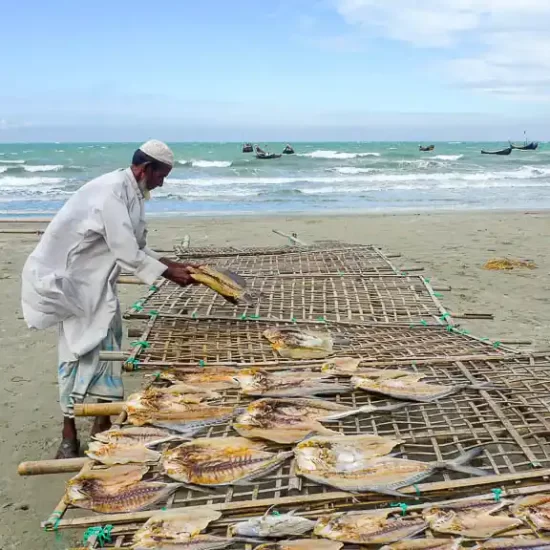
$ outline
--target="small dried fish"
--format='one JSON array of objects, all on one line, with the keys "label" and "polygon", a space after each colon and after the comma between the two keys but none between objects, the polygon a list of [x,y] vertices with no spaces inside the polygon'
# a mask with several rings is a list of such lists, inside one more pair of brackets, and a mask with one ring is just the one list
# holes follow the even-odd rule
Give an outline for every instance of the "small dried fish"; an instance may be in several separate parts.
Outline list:
[{"label": "small dried fish", "polygon": [[492,514],[506,505],[506,502],[497,502],[474,500],[443,506],[434,506],[423,511],[423,516],[429,523],[431,529],[436,532],[477,539],[488,539],[523,524],[521,520],[502,516],[493,516]]},{"label": "small dried fish", "polygon": [[149,539],[132,546],[132,550],[218,550],[227,547],[235,542],[233,539],[210,535],[199,535],[190,536],[186,541],[175,542],[171,540],[163,540]]},{"label": "small dried fish", "polygon": [[344,544],[326,540],[313,539],[297,539],[295,540],[281,541],[259,545],[253,550],[340,550]]},{"label": "small dried fish", "polygon": [[161,371],[154,376],[156,383],[176,385],[182,383],[191,385],[205,390],[218,391],[239,387],[239,383],[233,378],[239,372],[238,369],[230,367],[218,367],[214,368],[206,367],[197,373],[186,373],[176,370],[165,370]]},{"label": "small dried fish", "polygon": [[115,443],[123,445],[144,445],[150,447],[169,441],[184,440],[184,437],[176,433],[161,429],[152,427],[126,427],[122,428],[112,428],[109,430],[95,434],[93,438],[103,443]]},{"label": "small dried fish", "polygon": [[550,549],[550,539],[529,539],[518,537],[512,537],[508,538],[497,538],[478,544],[470,550],[519,550],[523,549],[540,550],[546,550]]},{"label": "small dried fish", "polygon": [[292,455],[292,451],[275,453],[266,451],[266,444],[239,437],[225,437],[223,438],[200,438],[167,451],[163,455],[163,465],[165,473],[170,477],[178,481],[200,485],[217,485],[241,484],[249,480],[257,478],[280,466],[284,461]]},{"label": "small dried fish", "polygon": [[333,341],[329,334],[304,329],[293,326],[274,328],[265,330],[263,334],[266,339],[272,344],[272,348],[283,358],[302,359],[307,359],[324,358],[331,354],[333,349]]},{"label": "small dried fish", "polygon": [[247,284],[245,279],[239,275],[228,270],[205,265],[195,267],[188,267],[192,279],[208,287],[217,293],[229,302],[235,305],[252,305],[258,297],[254,294],[246,289]]},{"label": "small dried fish", "polygon": [[538,530],[550,531],[550,494],[534,494],[516,500],[511,510],[514,516],[523,519],[529,520]]},{"label": "small dried fish", "polygon": [[96,441],[91,441],[85,454],[90,458],[106,465],[124,464],[133,463],[157,463],[160,459],[160,453],[152,450],[143,445],[124,445],[117,443],[103,443]]},{"label": "small dried fish", "polygon": [[351,383],[354,388],[364,390],[370,392],[389,396],[393,398],[428,403],[446,397],[467,388],[476,389],[489,389],[490,385],[473,385],[467,384],[452,386],[430,384],[419,382],[424,376],[415,374],[392,379],[383,378],[375,380],[370,378],[359,376],[352,377]]},{"label": "small dried fish", "polygon": [[383,547],[379,550],[459,550],[462,548],[460,539],[440,539],[434,538],[426,539],[409,539],[398,542]]},{"label": "small dried fish", "polygon": [[[417,483],[430,476],[437,470],[448,469],[473,475],[486,476],[486,471],[464,465],[482,453],[483,447],[476,447],[464,453],[452,461],[442,462],[425,462],[396,458],[385,456],[399,441],[371,436],[342,436],[335,438],[312,438],[297,445],[294,451],[297,463],[297,473],[316,482],[352,492],[364,492],[369,491],[401,497],[406,496],[396,490]],[[372,438],[373,453],[369,448],[369,439],[365,440],[368,447],[364,451],[360,437]],[[323,445],[326,450],[323,455]],[[320,441],[322,446],[315,442]]]},{"label": "small dried fish", "polygon": [[189,544],[189,548],[219,548],[222,546],[201,546],[209,542],[220,544],[220,536],[209,541],[202,537],[197,541],[196,536],[212,522],[220,518],[222,514],[204,505],[201,509],[171,511],[159,513],[151,517],[134,535],[134,550],[141,548],[159,548],[161,543],[166,543],[169,548],[174,548],[176,544]]},{"label": "small dried fish", "polygon": [[358,368],[362,360],[349,357],[338,357],[328,361],[321,366],[321,371],[328,374],[339,376],[363,376],[374,379],[383,379],[398,378],[404,376],[414,375],[415,373],[408,371],[393,369],[379,369],[366,367]]},{"label": "small dried fish", "polygon": [[256,369],[243,369],[235,378],[239,382],[243,394],[253,396],[276,397],[288,397],[314,395],[343,393],[350,391],[351,387],[347,385],[323,381],[327,374],[307,372],[296,372],[282,371],[270,373]]},{"label": "small dried fish", "polygon": [[168,484],[159,482],[141,481],[141,477],[147,470],[146,466],[144,469],[125,466],[116,466],[106,470],[100,471],[91,470],[80,474],[68,481],[65,496],[65,502],[70,505],[103,513],[117,513],[143,510],[159,502],[164,501],[182,485],[177,483]]},{"label": "small dried fish", "polygon": [[320,517],[314,529],[314,534],[329,539],[352,544],[389,544],[415,535],[424,531],[428,525],[426,521],[421,518],[404,519],[400,518],[388,518],[389,512],[349,512],[347,513],[339,513]]},{"label": "small dried fish", "polygon": [[245,412],[236,418],[233,427],[240,435],[251,438],[260,438],[284,444],[294,443],[302,440],[309,435],[313,433],[324,435],[338,435],[338,433],[324,427],[320,422],[328,422],[363,413],[384,412],[394,411],[407,406],[407,404],[401,404],[379,407],[368,405],[356,409],[340,404],[318,399],[279,399],[267,398],[252,402],[247,408]]},{"label": "small dried fish", "polygon": [[232,525],[229,530],[230,536],[257,537],[255,538],[268,537],[299,536],[312,530],[315,525],[314,521],[296,515],[292,512],[285,514],[273,515],[269,509],[262,517],[252,519]]}]

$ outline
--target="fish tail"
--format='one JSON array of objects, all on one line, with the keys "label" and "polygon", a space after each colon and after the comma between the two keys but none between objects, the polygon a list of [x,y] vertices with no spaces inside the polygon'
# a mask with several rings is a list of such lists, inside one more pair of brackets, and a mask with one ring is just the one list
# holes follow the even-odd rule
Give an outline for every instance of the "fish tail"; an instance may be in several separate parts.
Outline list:
[{"label": "fish tail", "polygon": [[478,476],[487,476],[487,471],[475,467],[467,466],[468,463],[482,454],[484,450],[484,445],[479,445],[463,453],[453,460],[443,463],[445,468],[458,472]]}]

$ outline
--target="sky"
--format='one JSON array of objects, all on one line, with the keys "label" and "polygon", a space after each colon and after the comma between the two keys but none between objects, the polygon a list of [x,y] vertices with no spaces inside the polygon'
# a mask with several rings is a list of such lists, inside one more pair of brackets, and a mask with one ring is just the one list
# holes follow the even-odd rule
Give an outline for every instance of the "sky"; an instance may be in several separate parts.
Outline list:
[{"label": "sky", "polygon": [[88,2],[25,0],[3,3],[0,39],[0,141],[139,141],[153,136],[172,141],[345,140],[497,140],[522,138],[524,128],[536,139],[550,139],[550,1],[544,0],[273,0],[266,2],[246,0],[159,0],[155,2],[117,0]]}]

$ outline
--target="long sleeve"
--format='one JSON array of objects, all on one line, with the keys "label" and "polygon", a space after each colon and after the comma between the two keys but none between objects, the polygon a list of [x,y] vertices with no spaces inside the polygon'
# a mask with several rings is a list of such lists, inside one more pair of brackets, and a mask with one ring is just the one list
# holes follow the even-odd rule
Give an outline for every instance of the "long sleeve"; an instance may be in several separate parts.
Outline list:
[{"label": "long sleeve", "polygon": [[148,256],[157,260],[160,260],[163,256],[163,255],[153,250],[146,246],[145,245],[142,249],[144,253],[148,255]]},{"label": "long sleeve", "polygon": [[121,197],[114,193],[110,193],[106,198],[100,213],[103,222],[104,234],[107,245],[121,268],[134,274],[147,284],[153,284],[156,280],[168,267],[140,248],[136,239],[126,204]]}]

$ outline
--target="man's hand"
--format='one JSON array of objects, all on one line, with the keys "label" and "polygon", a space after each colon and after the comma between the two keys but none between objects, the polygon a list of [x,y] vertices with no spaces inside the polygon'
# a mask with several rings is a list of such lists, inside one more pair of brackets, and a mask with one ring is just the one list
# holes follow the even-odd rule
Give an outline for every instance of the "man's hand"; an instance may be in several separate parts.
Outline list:
[{"label": "man's hand", "polygon": [[171,262],[167,270],[163,273],[163,277],[181,286],[187,286],[196,283],[192,277],[188,267],[192,267],[187,264]]}]

